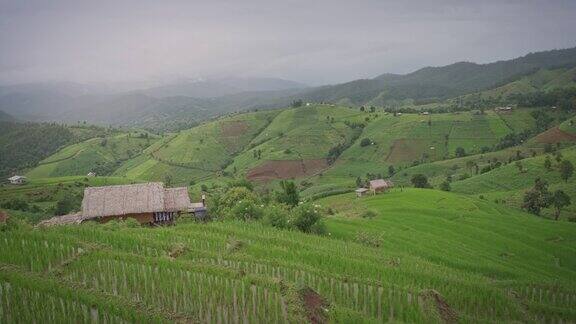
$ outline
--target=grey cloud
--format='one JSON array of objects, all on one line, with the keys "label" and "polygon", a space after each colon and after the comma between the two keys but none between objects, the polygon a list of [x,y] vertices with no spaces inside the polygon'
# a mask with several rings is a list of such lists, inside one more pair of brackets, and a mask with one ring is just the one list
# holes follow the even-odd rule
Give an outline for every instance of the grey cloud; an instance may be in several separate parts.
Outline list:
[{"label": "grey cloud", "polygon": [[426,65],[441,65],[463,60],[486,62],[514,57],[533,51],[576,46],[572,33],[576,28],[576,1],[450,1],[381,1],[373,0],[351,1],[330,0],[250,1],[148,1],[144,0],[52,1],[0,0],[0,83],[9,83],[54,80],[89,81],[129,81],[173,77],[196,77],[217,75],[260,76],[274,76],[315,84],[340,82],[362,77],[371,77],[385,72],[405,73]]}]

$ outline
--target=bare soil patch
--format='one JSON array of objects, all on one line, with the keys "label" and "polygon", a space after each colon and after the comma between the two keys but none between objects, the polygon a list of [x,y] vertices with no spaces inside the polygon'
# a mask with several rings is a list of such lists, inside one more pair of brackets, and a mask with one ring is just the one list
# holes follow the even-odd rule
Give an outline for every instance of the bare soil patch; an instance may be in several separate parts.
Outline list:
[{"label": "bare soil patch", "polygon": [[226,137],[239,136],[244,134],[248,131],[249,127],[248,123],[245,121],[225,121],[227,122],[223,122],[221,126],[221,130],[222,136]]},{"label": "bare soil patch", "polygon": [[535,137],[535,141],[539,143],[548,143],[552,144],[554,143],[572,141],[576,141],[576,135],[560,130],[557,126],[539,134]]},{"label": "bare soil patch", "polygon": [[327,310],[329,306],[328,302],[320,295],[310,288],[307,287],[299,291],[300,297],[304,305],[305,311],[306,309],[306,314],[310,322],[316,324],[324,323],[328,323],[328,319]]},{"label": "bare soil patch", "polygon": [[420,292],[419,296],[422,300],[425,303],[423,304],[434,308],[429,310],[436,313],[444,323],[458,323],[458,315],[455,310],[451,308],[441,295],[436,291],[431,289]]},{"label": "bare soil patch", "polygon": [[411,161],[416,160],[421,158],[421,154],[424,150],[428,142],[424,140],[412,139],[398,139],[393,142],[390,152],[386,158],[386,161],[392,163]]},{"label": "bare soil patch", "polygon": [[0,211],[0,223],[2,223],[6,222],[9,217],[9,216],[6,212]]},{"label": "bare soil patch", "polygon": [[269,181],[277,179],[288,179],[314,175],[315,174],[327,168],[328,166],[326,159],[312,159],[310,160],[277,160],[267,161],[259,166],[248,171],[247,178],[253,181]]}]

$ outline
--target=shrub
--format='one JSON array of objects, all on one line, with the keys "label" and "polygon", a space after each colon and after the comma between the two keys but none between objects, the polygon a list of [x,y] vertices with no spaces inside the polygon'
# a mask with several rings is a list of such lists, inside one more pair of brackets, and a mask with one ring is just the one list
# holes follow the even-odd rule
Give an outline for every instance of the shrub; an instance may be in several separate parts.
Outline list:
[{"label": "shrub", "polygon": [[241,201],[234,206],[231,211],[231,216],[236,219],[246,221],[253,220],[257,220],[261,218],[263,214],[263,210],[259,207],[252,201],[248,200],[243,200],[245,201]]},{"label": "shrub", "polygon": [[363,147],[367,146],[371,144],[371,140],[368,138],[363,138],[360,143],[360,146]]},{"label": "shrub", "polygon": [[411,178],[411,182],[414,186],[416,188],[429,188],[431,187],[426,176],[422,174],[416,174]]},{"label": "shrub", "polygon": [[455,153],[456,157],[464,157],[466,154],[465,149],[461,147],[457,147],[459,148],[456,148]]},{"label": "shrub", "polygon": [[362,219],[363,218],[368,218],[370,219],[378,215],[373,211],[369,210],[366,211],[361,214]]},{"label": "shrub", "polygon": [[56,205],[56,208],[54,214],[57,215],[64,215],[69,213],[74,210],[75,206],[74,200],[69,196],[68,195],[58,201]]},{"label": "shrub", "polygon": [[246,179],[242,179],[234,181],[228,184],[230,188],[237,187],[243,187],[251,191],[255,190],[254,189],[254,187],[253,183]]},{"label": "shrub", "polygon": [[280,184],[283,191],[276,194],[276,200],[281,203],[291,206],[296,206],[299,202],[299,194],[296,186],[293,181],[287,181],[283,180]]},{"label": "shrub", "polygon": [[292,218],[291,222],[294,227],[303,232],[308,233],[313,233],[313,230],[320,230],[319,225],[314,225],[321,221],[321,214],[317,207],[310,204],[304,204],[294,209],[292,214]]},{"label": "shrub", "polygon": [[320,235],[325,235],[327,232],[327,228],[325,224],[322,220],[319,220],[310,227],[310,231],[309,233]]},{"label": "shrub", "polygon": [[258,196],[252,191],[245,187],[232,187],[222,196],[219,202],[221,206],[229,208],[234,208],[238,203],[248,201],[252,203],[258,202]]},{"label": "shrub", "polygon": [[268,206],[264,212],[263,221],[264,224],[270,226],[281,229],[289,228],[288,221],[289,215],[288,211],[284,208],[280,206]]},{"label": "shrub", "polygon": [[451,191],[451,187],[449,182],[448,181],[444,181],[440,186],[440,189],[443,191]]},{"label": "shrub", "polygon": [[7,209],[15,210],[28,211],[30,207],[30,205],[25,201],[21,199],[17,198],[16,199],[10,200],[5,202],[0,205],[0,207]]},{"label": "shrub", "polygon": [[383,241],[381,235],[379,235],[372,233],[361,231],[360,231],[356,233],[355,237],[355,241],[361,244],[371,247],[379,247],[382,245]]}]

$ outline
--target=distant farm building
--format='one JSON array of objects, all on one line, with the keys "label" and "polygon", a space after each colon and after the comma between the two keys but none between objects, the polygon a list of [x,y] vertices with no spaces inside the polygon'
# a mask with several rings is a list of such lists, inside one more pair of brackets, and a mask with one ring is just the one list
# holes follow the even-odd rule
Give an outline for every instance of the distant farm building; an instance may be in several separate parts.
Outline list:
[{"label": "distant farm building", "polygon": [[369,187],[370,191],[374,194],[387,191],[389,189],[393,187],[393,183],[390,181],[382,179],[374,179],[376,180],[371,180],[369,183]]},{"label": "distant farm building", "polygon": [[503,113],[507,113],[512,111],[512,107],[510,106],[506,106],[504,107],[496,107],[494,110],[497,112]]},{"label": "distant farm building", "polygon": [[365,188],[359,188],[355,190],[355,192],[357,196],[357,197],[361,197],[365,195],[369,190]]},{"label": "distant farm building", "polygon": [[8,178],[8,180],[11,184],[20,185],[26,183],[27,179],[25,176],[23,176],[15,175],[15,176]]},{"label": "distant farm building", "polygon": [[87,177],[96,177],[96,173],[94,172],[89,172],[87,175]]},{"label": "distant farm building", "polygon": [[74,214],[56,217],[39,224],[41,225],[76,224],[89,220],[95,220],[104,224],[111,220],[133,218],[141,224],[158,225],[171,224],[179,214],[185,212],[196,213],[205,218],[206,210],[204,199],[201,203],[190,203],[187,187],[173,188],[164,188],[163,183],[145,183],[143,184],[121,185],[97,187],[89,187],[85,189],[81,212]]}]

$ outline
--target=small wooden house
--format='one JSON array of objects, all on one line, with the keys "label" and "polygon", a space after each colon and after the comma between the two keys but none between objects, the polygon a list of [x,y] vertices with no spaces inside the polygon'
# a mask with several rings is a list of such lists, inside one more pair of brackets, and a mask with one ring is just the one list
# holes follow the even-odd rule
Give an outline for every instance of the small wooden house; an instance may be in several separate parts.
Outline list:
[{"label": "small wooden house", "polygon": [[364,196],[369,190],[365,188],[359,188],[355,190],[355,192],[358,198]]},{"label": "small wooden house", "polygon": [[7,179],[12,184],[18,185],[22,185],[22,184],[26,183],[27,179],[25,176],[22,176],[16,175]]},{"label": "small wooden house", "polygon": [[369,183],[369,187],[370,191],[374,194],[387,191],[389,189],[393,187],[393,183],[391,181],[382,179],[374,179],[376,180],[371,180]]},{"label": "small wooden house", "polygon": [[142,224],[171,224],[181,212],[194,212],[188,194],[187,188],[183,187],[179,188],[164,188],[163,183],[145,183],[143,184],[122,185],[99,187],[90,187],[85,189],[81,215],[82,220],[95,219],[101,222],[105,222],[115,219],[133,218]]}]

